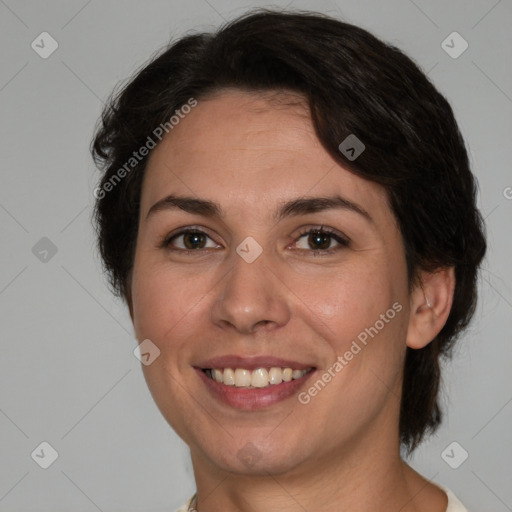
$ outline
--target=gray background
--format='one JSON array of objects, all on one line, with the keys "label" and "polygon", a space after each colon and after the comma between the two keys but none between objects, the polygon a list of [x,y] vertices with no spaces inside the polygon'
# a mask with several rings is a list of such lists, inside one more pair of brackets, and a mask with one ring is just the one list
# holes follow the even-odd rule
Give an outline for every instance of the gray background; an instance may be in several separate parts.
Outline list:
[{"label": "gray background", "polygon": [[[512,5],[510,1],[373,0],[266,2],[221,0],[24,1],[0,0],[0,145],[1,149],[0,226],[0,333],[0,511],[172,511],[194,492],[194,483],[187,450],[160,415],[146,387],[139,362],[132,353],[136,345],[126,308],[112,297],[103,280],[90,221],[93,189],[99,177],[87,152],[93,129],[104,100],[118,81],[127,77],[168,40],[195,29],[209,30],[251,7],[275,5],[322,11],[358,24],[405,50],[425,70],[451,102],[471,152],[473,166],[480,185],[479,205],[488,223],[489,251],[480,282],[481,299],[474,321],[445,372],[444,397],[449,411],[440,431],[417,451],[412,463],[424,475],[451,488],[472,511],[497,512],[512,510],[512,438],[511,328],[512,306],[511,240],[512,200],[511,146],[512,78],[510,67]],[[42,59],[30,46],[42,31],[48,31],[60,46],[48,59]],[[469,42],[469,48],[455,60],[442,49],[441,42],[455,30]],[[470,454],[467,460],[454,470],[440,457],[444,449],[455,440]],[[30,455],[45,440],[58,452],[58,459],[46,470],[39,467]],[[55,255],[43,252],[49,241],[38,242],[44,236],[58,248]],[[457,447],[451,458],[461,458],[461,449]]]}]

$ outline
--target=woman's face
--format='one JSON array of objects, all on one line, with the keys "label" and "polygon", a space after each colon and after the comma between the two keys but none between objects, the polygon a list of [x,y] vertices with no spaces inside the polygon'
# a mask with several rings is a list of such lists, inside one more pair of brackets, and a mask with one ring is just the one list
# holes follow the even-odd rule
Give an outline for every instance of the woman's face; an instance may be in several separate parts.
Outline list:
[{"label": "woman's face", "polygon": [[[335,162],[317,140],[306,106],[279,104],[258,93],[226,91],[199,103],[151,153],[143,185],[138,235],[131,287],[131,311],[138,341],[149,339],[161,351],[158,357],[143,369],[151,393],[166,420],[190,446],[194,462],[241,473],[288,472],[343,456],[359,446],[383,446],[398,437],[399,399],[409,313],[407,273],[402,239],[382,188],[353,174]],[[221,369],[216,372],[219,383],[208,375],[211,368]],[[289,369],[311,371],[295,373],[289,383]],[[274,383],[267,385],[267,372]]]}]

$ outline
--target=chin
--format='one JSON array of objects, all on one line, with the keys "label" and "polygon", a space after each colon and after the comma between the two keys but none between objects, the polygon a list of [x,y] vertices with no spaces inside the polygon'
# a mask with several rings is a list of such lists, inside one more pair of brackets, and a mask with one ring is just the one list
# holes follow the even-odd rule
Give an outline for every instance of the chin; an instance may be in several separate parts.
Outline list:
[{"label": "chin", "polygon": [[217,446],[221,449],[211,449],[211,446],[199,446],[200,450],[210,463],[222,470],[242,475],[257,475],[268,476],[269,474],[276,475],[293,472],[294,468],[302,466],[307,455],[303,452],[304,446],[287,446],[280,440],[276,442],[269,442],[266,432],[259,439],[253,439],[249,437],[232,439],[229,444],[219,442]]}]

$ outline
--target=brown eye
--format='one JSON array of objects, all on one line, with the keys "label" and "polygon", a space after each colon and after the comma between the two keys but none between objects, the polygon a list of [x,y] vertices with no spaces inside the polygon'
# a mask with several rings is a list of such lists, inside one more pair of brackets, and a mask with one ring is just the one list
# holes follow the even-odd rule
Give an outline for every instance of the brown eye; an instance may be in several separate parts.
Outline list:
[{"label": "brown eye", "polygon": [[315,250],[322,249],[328,249],[330,245],[332,237],[330,234],[318,231],[313,231],[309,234],[308,241],[311,248]]},{"label": "brown eye", "polygon": [[206,244],[206,235],[199,233],[188,233],[183,235],[183,240],[184,246],[188,249],[194,249],[203,248]]},{"label": "brown eye", "polygon": [[321,253],[328,254],[335,252],[349,246],[349,240],[337,232],[322,228],[317,228],[315,229],[308,229],[302,232],[297,240],[296,245],[297,248],[302,250],[311,252],[316,255]]},{"label": "brown eye", "polygon": [[168,238],[163,244],[166,248],[174,250],[193,251],[204,249],[217,248],[218,246],[207,234],[201,231],[193,230],[184,230]]}]

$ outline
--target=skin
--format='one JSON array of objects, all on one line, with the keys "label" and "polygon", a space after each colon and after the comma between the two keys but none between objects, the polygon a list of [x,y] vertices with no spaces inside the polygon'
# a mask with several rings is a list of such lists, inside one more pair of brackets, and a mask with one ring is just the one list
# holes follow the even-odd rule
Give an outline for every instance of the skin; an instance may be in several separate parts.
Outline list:
[{"label": "skin", "polygon": [[[402,368],[406,347],[420,348],[430,342],[443,326],[450,310],[454,284],[453,268],[422,275],[422,284],[409,293],[403,241],[383,188],[357,176],[335,162],[317,140],[305,104],[291,93],[277,95],[226,90],[200,102],[151,153],[142,189],[139,229],[128,298],[137,340],[150,339],[161,351],[159,358],[143,369],[148,386],[163,416],[190,447],[199,498],[198,512],[235,511],[415,511],[444,512],[448,503],[445,493],[412,470],[400,457],[398,431]],[[223,355],[269,355],[311,364],[321,376],[366,328],[374,324],[396,302],[403,308],[307,405],[300,404],[295,396],[258,411],[241,411],[212,398],[193,366],[203,359]],[[348,209],[333,209],[275,220],[273,214],[283,202],[299,198],[331,196],[338,194],[364,208],[372,220]],[[223,218],[189,213],[179,209],[162,209],[147,215],[152,205],[170,194],[211,200],[223,210]],[[316,253],[303,232],[324,225],[351,240],[346,247],[329,238],[332,254]],[[186,237],[178,237],[166,248],[160,243],[169,235],[189,226],[204,231],[206,247],[189,254],[180,251]],[[264,250],[253,263],[248,263],[235,252],[238,245],[250,235]],[[238,454],[250,442],[258,458],[248,466]]]}]

